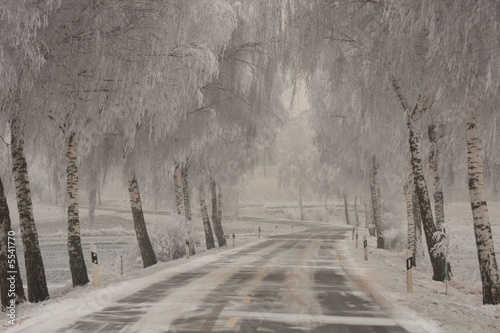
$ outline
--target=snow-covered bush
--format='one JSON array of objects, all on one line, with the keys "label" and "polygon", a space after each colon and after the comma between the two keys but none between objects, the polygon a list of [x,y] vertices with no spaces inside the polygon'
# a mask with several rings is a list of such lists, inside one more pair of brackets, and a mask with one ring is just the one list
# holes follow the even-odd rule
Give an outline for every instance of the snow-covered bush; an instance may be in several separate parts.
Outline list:
[{"label": "snow-covered bush", "polygon": [[406,231],[402,227],[407,225],[401,223],[401,218],[397,215],[393,213],[385,210],[382,214],[383,227],[385,243],[386,249],[401,250],[405,249],[406,245]]},{"label": "snow-covered bush", "polygon": [[466,268],[459,265],[453,265],[452,270],[453,276],[449,283],[450,286],[466,294],[478,295],[482,295],[482,288],[481,279],[479,271],[476,267]]},{"label": "snow-covered bush", "polygon": [[[189,227],[183,217],[175,216],[159,216],[153,219],[154,224],[148,225],[148,231],[149,237],[158,261],[165,262],[183,257],[185,254],[185,238]],[[142,267],[141,255],[136,242],[134,242],[129,251],[129,255],[126,257],[134,259],[132,261],[129,259],[125,262],[125,256],[124,257],[124,266]],[[198,232],[191,231],[191,240],[195,245],[197,247],[203,246],[202,235]]]},{"label": "snow-covered bush", "polygon": [[149,229],[149,233],[151,242],[158,261],[165,262],[177,259],[185,255],[185,241],[187,230],[186,222],[184,218],[175,216],[177,217],[170,217],[162,223],[156,224]]}]

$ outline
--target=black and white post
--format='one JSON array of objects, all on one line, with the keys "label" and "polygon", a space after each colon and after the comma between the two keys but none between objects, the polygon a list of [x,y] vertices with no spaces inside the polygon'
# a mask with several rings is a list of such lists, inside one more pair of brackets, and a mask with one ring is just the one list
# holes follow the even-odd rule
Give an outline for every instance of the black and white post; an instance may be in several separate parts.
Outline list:
[{"label": "black and white post", "polygon": [[92,263],[93,279],[93,283],[95,287],[99,287],[101,285],[100,276],[99,266],[98,262],[97,251],[97,247],[94,243],[90,245]]},{"label": "black and white post", "polygon": [[407,292],[412,294],[413,290],[413,272],[412,274],[413,268],[413,251],[409,248],[406,253],[406,261],[407,281]]},{"label": "black and white post", "polygon": [[190,259],[190,246],[188,238],[186,238],[185,241],[185,247],[186,259]]},{"label": "black and white post", "polygon": [[364,255],[364,260],[367,261],[368,259],[368,247],[367,236],[364,236],[363,239]]}]

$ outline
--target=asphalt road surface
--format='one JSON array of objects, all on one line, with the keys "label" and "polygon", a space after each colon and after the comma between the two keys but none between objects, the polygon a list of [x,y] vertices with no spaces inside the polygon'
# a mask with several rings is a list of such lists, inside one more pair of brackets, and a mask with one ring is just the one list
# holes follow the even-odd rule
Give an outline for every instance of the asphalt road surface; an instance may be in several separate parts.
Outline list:
[{"label": "asphalt road surface", "polygon": [[[56,332],[259,332],[332,332],[336,333],[351,332],[407,332],[385,313],[363,292],[353,283],[342,269],[335,250],[335,242],[344,238],[346,228],[330,226],[316,226],[308,230],[287,235],[276,235],[244,247],[220,253],[215,259],[169,276],[121,299],[97,312],[91,313],[71,321]],[[38,332],[35,325],[30,331]]]}]

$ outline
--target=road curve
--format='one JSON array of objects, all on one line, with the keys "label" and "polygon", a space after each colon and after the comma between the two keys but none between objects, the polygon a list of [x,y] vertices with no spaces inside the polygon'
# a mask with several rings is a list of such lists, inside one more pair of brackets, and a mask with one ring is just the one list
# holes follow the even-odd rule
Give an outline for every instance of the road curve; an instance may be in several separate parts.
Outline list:
[{"label": "road curve", "polygon": [[[222,253],[219,258],[193,269],[169,276],[123,298],[99,311],[75,319],[57,332],[236,332],[391,332],[407,332],[390,318],[363,292],[353,283],[342,269],[335,250],[335,242],[344,238],[346,228],[330,226],[317,226],[304,231],[286,235],[277,235],[243,248]],[[38,332],[35,325],[22,332]]]}]

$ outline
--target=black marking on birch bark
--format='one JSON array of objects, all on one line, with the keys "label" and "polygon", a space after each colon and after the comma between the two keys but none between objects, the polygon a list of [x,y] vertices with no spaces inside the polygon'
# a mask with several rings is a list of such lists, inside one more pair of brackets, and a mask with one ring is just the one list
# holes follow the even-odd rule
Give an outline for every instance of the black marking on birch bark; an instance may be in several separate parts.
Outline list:
[{"label": "black marking on birch bark", "polygon": [[143,212],[138,183],[134,173],[132,172],[129,178],[129,187],[128,187],[135,232],[143,263],[144,268],[148,267],[157,263],[157,259],[152,246],[147,230]]},{"label": "black marking on birch bark", "polygon": [[16,191],[16,197],[20,220],[20,225],[24,249],[24,253],[28,290],[28,300],[31,302],[38,302],[46,300],[49,296],[43,262],[39,246],[37,230],[35,225],[28,172],[27,162],[24,153],[24,142],[21,124],[16,119],[11,122],[11,145],[12,167]]},{"label": "black marking on birch bark", "polygon": [[200,206],[203,222],[205,237],[207,250],[209,250],[215,247],[215,243],[208,213],[208,209],[206,204],[203,185],[200,184],[198,188],[199,192],[199,198]]},{"label": "black marking on birch bark", "polygon": [[89,281],[80,238],[79,209],[78,198],[78,182],[77,153],[77,149],[79,138],[79,133],[71,132],[66,138],[66,150],[67,192],[68,238],[68,248],[70,269],[72,278],[73,287],[86,285]]}]

